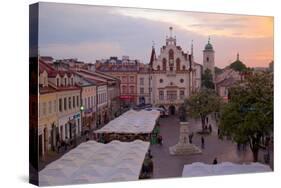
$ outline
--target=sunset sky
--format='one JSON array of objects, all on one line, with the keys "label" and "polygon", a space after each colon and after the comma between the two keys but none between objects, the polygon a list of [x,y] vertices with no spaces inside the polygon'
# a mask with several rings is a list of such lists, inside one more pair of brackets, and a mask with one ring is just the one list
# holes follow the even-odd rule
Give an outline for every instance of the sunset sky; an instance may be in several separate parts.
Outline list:
[{"label": "sunset sky", "polygon": [[165,43],[166,36],[169,35],[169,26],[173,27],[173,34],[177,39],[177,45],[181,46],[185,52],[190,50],[191,42],[193,39],[195,62],[202,64],[202,51],[210,36],[211,42],[215,51],[215,60],[216,66],[222,68],[228,65],[236,59],[236,55],[239,51],[240,58],[247,66],[256,67],[266,67],[273,58],[273,17],[236,15],[224,14],[213,14],[196,12],[170,11],[145,9],[92,6],[48,3],[40,3],[39,18],[39,48],[41,56],[47,55],[52,56],[56,59],[63,58],[75,58],[87,62],[94,62],[98,59],[106,59],[112,56],[117,56],[120,58],[124,55],[128,55],[132,59],[139,59],[142,63],[147,63],[150,57],[151,47],[154,41],[157,55],[160,49]]}]

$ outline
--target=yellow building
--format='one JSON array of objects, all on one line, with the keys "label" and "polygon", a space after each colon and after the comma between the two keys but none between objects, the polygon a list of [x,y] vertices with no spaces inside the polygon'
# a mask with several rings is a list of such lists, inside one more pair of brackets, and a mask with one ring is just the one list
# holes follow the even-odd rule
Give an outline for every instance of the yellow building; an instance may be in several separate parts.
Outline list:
[{"label": "yellow building", "polygon": [[42,71],[44,72],[40,72],[39,77],[39,121],[38,129],[39,142],[39,157],[43,157],[48,150],[52,149],[54,150],[55,143],[53,142],[55,139],[55,133],[54,129],[57,125],[57,99],[56,101],[57,95],[56,90],[48,84],[48,75],[46,71]]}]

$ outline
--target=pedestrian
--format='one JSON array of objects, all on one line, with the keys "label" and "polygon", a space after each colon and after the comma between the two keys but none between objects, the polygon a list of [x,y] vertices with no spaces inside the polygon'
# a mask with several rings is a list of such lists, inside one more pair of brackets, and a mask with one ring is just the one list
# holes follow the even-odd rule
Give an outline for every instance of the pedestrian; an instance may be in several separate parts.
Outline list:
[{"label": "pedestrian", "polygon": [[192,142],[191,133],[189,136],[189,142],[191,145]]},{"label": "pedestrian", "polygon": [[203,150],[205,143],[205,141],[203,136],[201,136],[201,147]]},{"label": "pedestrian", "polygon": [[208,125],[208,115],[206,118],[206,122]]},{"label": "pedestrian", "polygon": [[153,157],[151,153],[151,150],[149,148],[148,152],[148,156],[151,160]]},{"label": "pedestrian", "polygon": [[217,159],[216,157],[213,161],[213,163],[215,166],[218,162],[217,163]]},{"label": "pedestrian", "polygon": [[68,137],[66,137],[64,143],[64,147],[65,151],[67,151],[68,143]]},{"label": "pedestrian", "polygon": [[210,123],[209,125],[209,131],[211,134],[212,131],[212,127]]},{"label": "pedestrian", "polygon": [[158,137],[158,142],[161,147],[162,145],[162,136],[160,134]]}]

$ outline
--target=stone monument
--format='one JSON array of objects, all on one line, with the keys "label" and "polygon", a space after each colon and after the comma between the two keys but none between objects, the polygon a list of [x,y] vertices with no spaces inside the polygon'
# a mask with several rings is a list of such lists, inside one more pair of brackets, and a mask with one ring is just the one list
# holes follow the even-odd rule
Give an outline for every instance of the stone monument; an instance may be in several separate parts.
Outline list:
[{"label": "stone monument", "polygon": [[173,155],[185,155],[200,154],[202,153],[201,149],[200,149],[196,146],[195,145],[190,143],[189,138],[188,122],[186,116],[186,108],[183,106],[181,106],[179,110],[180,114],[180,131],[179,142],[175,145],[170,147],[169,150],[170,154]]}]

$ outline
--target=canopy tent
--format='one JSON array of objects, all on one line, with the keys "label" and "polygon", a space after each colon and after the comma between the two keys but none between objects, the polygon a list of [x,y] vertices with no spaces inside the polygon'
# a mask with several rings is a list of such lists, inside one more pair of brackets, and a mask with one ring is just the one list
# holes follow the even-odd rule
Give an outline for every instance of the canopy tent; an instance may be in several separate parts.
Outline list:
[{"label": "canopy tent", "polygon": [[225,162],[214,165],[212,164],[206,164],[198,162],[193,163],[188,165],[184,165],[184,168],[182,174],[183,177],[194,177],[201,176],[222,175],[227,175],[232,174],[247,173],[268,172],[272,172],[271,168],[267,165],[262,164],[260,163],[240,164],[236,164],[229,162]]},{"label": "canopy tent", "polygon": [[95,131],[95,133],[122,133],[143,134],[147,134],[152,132],[156,123],[156,122],[160,115],[160,112],[156,110],[147,111],[145,110],[137,111],[133,110],[129,110],[129,111],[111,121],[102,128],[98,130]]},{"label": "canopy tent", "polygon": [[81,144],[61,157],[57,160],[51,163],[39,172],[39,186],[72,184],[105,182],[116,181],[123,181],[138,180],[144,159],[149,147],[149,142],[145,142],[138,140],[131,142],[127,142],[113,141],[107,144],[99,143],[95,141],[89,141]]}]

